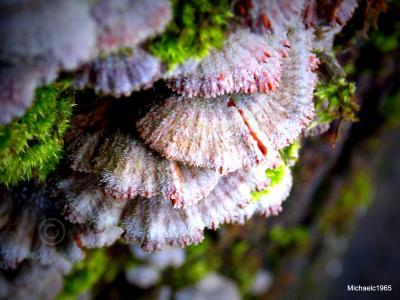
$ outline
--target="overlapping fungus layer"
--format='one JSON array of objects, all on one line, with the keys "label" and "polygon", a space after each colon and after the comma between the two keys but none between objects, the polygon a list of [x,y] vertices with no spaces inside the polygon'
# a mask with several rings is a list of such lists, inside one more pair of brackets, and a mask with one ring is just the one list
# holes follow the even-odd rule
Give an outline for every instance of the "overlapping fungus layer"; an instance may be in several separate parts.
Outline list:
[{"label": "overlapping fungus layer", "polygon": [[[314,115],[313,92],[317,79],[318,60],[312,52],[313,48],[331,51],[332,36],[351,16],[357,3],[352,0],[344,0],[331,7],[329,16],[318,16],[318,4],[314,1],[260,0],[236,2],[236,9],[244,24],[230,24],[221,49],[214,49],[201,61],[190,60],[167,73],[166,63],[148,53],[150,38],[162,32],[171,18],[171,3],[167,0],[116,0],[82,1],[42,0],[34,1],[22,0],[0,4],[0,37],[3,43],[0,52],[0,122],[6,124],[29,108],[36,87],[54,80],[60,71],[74,72],[76,87],[93,89],[96,93],[113,97],[131,97],[112,101],[135,102],[144,94],[134,92],[151,87],[155,104],[140,117],[113,123],[111,119],[123,118],[112,114],[110,106],[101,101],[95,102],[94,109],[72,119],[71,130],[65,139],[68,158],[45,184],[25,183],[10,189],[0,188],[0,262],[2,267],[14,267],[25,259],[35,259],[39,264],[64,263],[80,259],[83,254],[82,249],[112,245],[119,237],[152,252],[170,246],[185,246],[198,243],[203,239],[205,229],[216,229],[224,223],[243,223],[254,215],[277,215],[282,209],[282,202],[288,197],[292,183],[290,164],[281,155],[283,150],[298,139],[307,129]],[[55,218],[65,235],[60,243],[47,243],[39,233],[44,222]],[[315,36],[315,27],[332,29],[331,34]],[[152,83],[163,77],[166,86],[160,88]],[[279,180],[269,176],[273,168],[281,173]]]}]

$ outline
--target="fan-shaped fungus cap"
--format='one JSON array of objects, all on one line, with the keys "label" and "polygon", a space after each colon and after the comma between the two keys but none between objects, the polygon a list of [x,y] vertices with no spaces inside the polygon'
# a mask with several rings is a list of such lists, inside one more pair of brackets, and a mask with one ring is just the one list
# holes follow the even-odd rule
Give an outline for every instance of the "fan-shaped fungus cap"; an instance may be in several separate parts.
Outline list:
[{"label": "fan-shaped fungus cap", "polygon": [[76,86],[81,89],[88,87],[93,88],[97,93],[105,95],[110,95],[115,97],[128,96],[133,92],[152,85],[159,77],[161,73],[161,65],[160,60],[139,48],[130,53],[120,54],[111,54],[104,58],[100,57],[85,65],[79,70],[76,80]]},{"label": "fan-shaped fungus cap", "polygon": [[137,122],[137,128],[141,136],[150,147],[158,151],[165,157],[191,165],[212,168],[224,173],[256,165],[264,161],[269,162],[271,167],[277,160],[277,150],[291,143],[309,123],[313,116],[313,91],[317,78],[312,71],[316,64],[315,56],[311,54],[312,40],[312,32],[299,28],[292,31],[289,36],[292,46],[289,52],[289,56],[285,61],[281,85],[274,93],[245,95],[241,94],[226,95],[215,98],[189,98],[173,96],[168,99],[162,104],[156,106],[143,118]]},{"label": "fan-shaped fungus cap", "polygon": [[265,93],[269,91],[274,91],[279,85],[281,79],[282,67],[282,59],[288,55],[288,42],[281,37],[279,42],[278,38],[272,35],[259,36],[247,30],[241,29],[231,34],[225,42],[221,50],[214,49],[207,57],[200,62],[194,70],[190,70],[170,79],[169,84],[173,90],[187,97],[214,97],[235,92],[252,93],[257,92]]}]

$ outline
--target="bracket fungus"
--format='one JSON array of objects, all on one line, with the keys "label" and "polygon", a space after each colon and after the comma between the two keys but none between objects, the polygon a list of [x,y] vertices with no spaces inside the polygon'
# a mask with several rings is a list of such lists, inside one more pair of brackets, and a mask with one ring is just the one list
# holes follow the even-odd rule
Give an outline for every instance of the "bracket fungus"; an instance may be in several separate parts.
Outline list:
[{"label": "bracket fungus", "polygon": [[[309,126],[312,121],[321,121],[320,108],[326,108],[318,99],[325,101],[340,91],[328,89],[314,94],[319,62],[314,49],[331,53],[333,37],[351,17],[357,5],[357,0],[329,1],[327,15],[320,15],[317,1],[260,0],[234,1],[236,12],[243,18],[233,18],[231,1],[106,0],[90,1],[69,0],[22,0],[1,2],[0,10],[0,123],[11,123],[0,127],[0,268],[15,268],[20,264],[37,264],[42,268],[70,263],[83,257],[84,249],[110,246],[120,238],[126,242],[139,244],[144,250],[157,251],[170,246],[185,246],[201,242],[207,229],[216,229],[224,223],[244,223],[254,215],[269,216],[279,214],[292,186],[292,157],[283,155],[286,147],[312,132]],[[68,102],[58,101],[54,85],[75,78],[75,88],[90,88],[95,91],[76,91]],[[61,241],[45,243],[41,227],[50,220],[55,220],[64,234]],[[336,116],[337,107],[329,107],[329,119],[313,133],[321,133]],[[356,110],[350,94],[343,102],[349,116]],[[354,86],[342,81],[342,90],[354,91]],[[29,108],[35,95],[43,95]],[[69,121],[72,126],[64,136]],[[62,159],[62,149],[68,154]]]},{"label": "bracket fungus", "polygon": [[85,1],[73,0],[69,1],[57,0],[51,1],[41,0],[35,1],[24,0],[20,1],[7,1],[0,4],[0,39],[2,43],[0,49],[0,104],[2,108],[2,113],[0,117],[0,124],[8,123],[15,117],[22,116],[26,109],[31,106],[34,96],[34,90],[41,85],[49,83],[55,79],[60,70],[73,70],[86,60],[90,59],[95,45],[95,24],[89,14],[89,5]]},{"label": "bracket fungus", "polygon": [[2,41],[2,47],[0,47],[0,60],[16,64],[53,65],[66,70],[70,70],[75,69],[81,62],[90,58],[95,44],[95,22],[90,18],[89,11],[89,4],[85,1],[73,0],[69,1],[57,0],[40,0],[34,1],[25,0],[21,1],[7,1],[0,5],[1,9],[0,26],[0,38]]},{"label": "bracket fungus", "polygon": [[44,266],[32,261],[27,261],[18,268],[18,270],[0,270],[0,298],[5,299],[16,299],[21,300],[25,299],[38,300],[47,300],[54,299],[61,290],[63,285],[63,275],[71,269],[71,265],[59,263],[49,266]]},{"label": "bracket fungus", "polygon": [[64,214],[69,221],[80,224],[89,224],[94,231],[99,233],[116,226],[121,226],[124,231],[123,238],[129,242],[139,242],[143,248],[152,251],[161,249],[167,246],[184,246],[200,242],[203,238],[203,232],[204,228],[216,229],[220,224],[237,222],[242,209],[252,202],[252,191],[260,191],[268,186],[269,180],[265,172],[265,166],[261,165],[247,170],[240,170],[222,177],[211,193],[196,203],[183,207],[177,207],[168,199],[158,196],[145,197],[141,196],[125,199],[118,199],[103,193],[95,177],[74,175],[67,179],[61,180],[57,185],[67,200],[64,209]]},{"label": "bracket fungus", "polygon": [[32,104],[34,98],[35,90],[38,86],[51,82],[52,80],[56,78],[56,73],[54,68],[41,68],[36,66],[22,65],[16,65],[8,63],[0,63],[0,103],[2,111],[0,115],[0,125],[9,123],[16,117],[21,117]]},{"label": "bracket fungus", "polygon": [[81,89],[85,87],[93,88],[98,94],[111,95],[115,97],[128,96],[134,92],[150,86],[158,79],[161,74],[161,65],[159,60],[142,49],[138,48],[133,50],[127,50],[128,53],[119,53],[107,55],[106,57],[100,57],[85,65],[78,71],[76,82],[76,86]]},{"label": "bracket fungus", "polygon": [[[88,63],[101,53],[115,52],[121,48],[135,48],[148,37],[155,35],[164,29],[171,17],[171,6],[168,0],[139,1],[135,0],[126,1],[122,0],[113,1],[103,0],[92,3],[88,1],[73,0],[69,1],[59,0],[39,0],[35,1],[24,0],[20,1],[7,1],[0,4],[0,38],[2,42],[0,49],[0,73],[2,81],[1,87],[7,91],[0,94],[0,104],[4,106],[5,112],[0,118],[0,123],[7,123],[17,116],[21,116],[25,110],[32,104],[34,89],[43,84],[49,83],[56,78],[58,73],[62,71],[75,71],[83,64]],[[138,56],[130,63],[132,72],[132,64],[136,66],[136,72],[130,80],[129,86],[123,86],[125,77],[119,78],[108,83],[116,85],[110,90],[117,95],[130,93],[143,85],[149,84],[156,77],[159,66],[158,60],[150,55],[144,56],[142,52],[139,57],[146,58],[141,64],[137,64]],[[100,64],[97,76],[117,70],[118,63],[129,64],[126,60],[112,60],[111,67]],[[22,75],[26,84],[17,81],[16,76],[22,72],[27,73]],[[103,82],[100,86],[100,90],[105,93],[109,91]]]},{"label": "bracket fungus", "polygon": [[30,184],[25,184],[18,188],[0,191],[1,202],[0,251],[0,268],[14,268],[25,259],[32,259],[43,265],[49,265],[57,263],[59,261],[73,262],[83,258],[83,253],[74,238],[74,232],[62,218],[58,209],[55,201],[47,195],[44,187],[38,189]]},{"label": "bracket fungus", "polygon": [[358,0],[323,1],[308,0],[304,10],[304,22],[307,27],[316,27],[315,42],[314,48],[330,53],[332,50],[335,35],[340,32],[353,15],[358,5]]},{"label": "bracket fungus", "polygon": [[[174,161],[163,158],[156,152],[150,149],[139,139],[131,135],[118,132],[112,134],[103,140],[97,140],[95,145],[93,141],[99,137],[100,132],[94,132],[91,136],[84,135],[84,142],[79,138],[75,151],[86,155],[72,156],[74,171],[86,170],[97,174],[99,183],[104,187],[104,192],[118,199],[124,199],[133,198],[137,196],[148,197],[160,196],[170,200],[175,207],[187,206],[202,199],[212,191],[217,183],[220,175],[212,170],[186,166]],[[97,148],[96,152],[86,150],[93,145]]]},{"label": "bracket fungus", "polygon": [[280,87],[275,92],[268,94],[255,93],[250,95],[238,94],[225,95],[215,98],[190,98],[173,96],[168,99],[164,103],[154,107],[146,116],[137,122],[137,128],[141,136],[150,147],[160,152],[168,158],[195,166],[212,168],[223,173],[230,172],[243,168],[254,166],[264,161],[269,161],[272,166],[276,159],[276,151],[289,144],[300,135],[302,129],[307,126],[313,117],[313,90],[317,80],[316,76],[313,72],[317,61],[311,52],[312,40],[312,31],[298,29],[292,31],[288,37],[292,45],[283,66],[285,70]]},{"label": "bracket fungus", "polygon": [[170,20],[172,14],[170,1],[166,0],[153,0],[149,1],[133,0],[99,0],[92,6],[92,15],[96,22],[98,32],[97,37],[97,47],[100,51],[107,52],[112,52],[122,48],[134,48],[139,44],[149,37],[155,35],[163,30]]},{"label": "bracket fungus", "polygon": [[214,97],[229,93],[249,93],[274,91],[279,85],[282,69],[282,61],[288,54],[289,43],[282,39],[280,43],[277,38],[271,35],[261,36],[252,33],[247,30],[239,30],[228,37],[221,50],[212,50],[208,56],[200,62],[194,70],[181,74],[177,77],[169,80],[172,89],[187,97]]},{"label": "bracket fungus", "polygon": [[285,34],[288,28],[293,27],[301,16],[305,0],[239,0],[236,5],[236,9],[239,15],[243,17],[245,21],[255,32],[264,33],[269,31],[277,35]]}]

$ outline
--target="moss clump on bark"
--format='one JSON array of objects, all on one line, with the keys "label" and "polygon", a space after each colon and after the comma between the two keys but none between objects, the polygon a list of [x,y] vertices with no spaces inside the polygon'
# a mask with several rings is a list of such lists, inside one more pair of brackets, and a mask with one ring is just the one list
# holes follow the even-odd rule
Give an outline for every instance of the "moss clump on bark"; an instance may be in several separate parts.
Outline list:
[{"label": "moss clump on bark", "polygon": [[311,124],[310,128],[318,124],[323,124],[332,122],[333,120],[340,119],[345,121],[354,122],[358,121],[356,114],[359,110],[359,106],[356,101],[355,94],[356,87],[354,83],[347,82],[345,78],[338,78],[337,80],[333,80],[328,83],[321,82],[318,84],[314,93],[315,99],[315,110],[316,120]]},{"label": "moss clump on bark", "polygon": [[37,89],[34,103],[24,116],[15,120],[9,124],[0,126],[0,182],[7,186],[16,184],[21,181],[32,179],[43,181],[46,177],[56,166],[62,156],[63,144],[62,136],[68,127],[70,118],[72,113],[73,99],[71,92],[67,88],[68,84],[62,83],[54,83]]}]

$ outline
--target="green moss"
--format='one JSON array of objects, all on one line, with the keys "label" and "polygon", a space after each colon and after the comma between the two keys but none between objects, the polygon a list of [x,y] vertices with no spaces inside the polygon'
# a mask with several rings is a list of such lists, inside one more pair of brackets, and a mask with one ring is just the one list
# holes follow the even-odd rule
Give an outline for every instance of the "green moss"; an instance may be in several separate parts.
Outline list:
[{"label": "green moss", "polygon": [[290,166],[294,165],[297,161],[299,157],[299,151],[301,147],[301,145],[299,141],[294,141],[292,144],[279,150],[279,153],[282,159],[286,165]]},{"label": "green moss", "polygon": [[356,88],[354,83],[350,83],[345,80],[345,78],[339,78],[336,80],[332,80],[331,82],[327,83],[322,82],[318,83],[314,93],[315,99],[315,110],[316,120],[309,126],[311,128],[318,124],[325,124],[337,119],[341,119],[346,121],[353,122],[358,121],[356,114],[359,110],[359,106],[355,100],[355,92]]},{"label": "green moss", "polygon": [[252,192],[252,196],[254,201],[258,201],[262,197],[268,195],[273,188],[281,182],[288,171],[288,167],[294,165],[298,158],[298,153],[301,146],[299,142],[295,141],[290,145],[280,150],[279,151],[282,160],[282,164],[278,167],[273,169],[267,169],[266,172],[267,177],[270,179],[270,183],[268,187],[261,191],[256,192]]},{"label": "green moss", "polygon": [[271,180],[270,185],[271,188],[275,186],[280,183],[283,179],[285,174],[285,166],[282,164],[281,166],[275,169],[270,169],[266,170],[267,177]]},{"label": "green moss", "polygon": [[261,191],[256,192],[252,192],[252,196],[254,201],[258,201],[261,197],[268,195],[272,189],[282,181],[286,173],[287,169],[286,165],[285,164],[281,164],[278,168],[272,169],[267,169],[266,172],[267,177],[270,179],[270,183],[267,188]]},{"label": "green moss", "polygon": [[350,75],[354,75],[356,72],[356,68],[354,63],[349,63],[343,66],[343,70],[344,70],[346,74]]},{"label": "green moss", "polygon": [[177,65],[183,63],[187,58],[196,59],[200,59],[207,55],[212,48],[221,46],[224,38],[224,34],[229,20],[233,15],[230,11],[230,7],[227,0],[218,1],[206,0],[192,0],[188,1],[180,0],[173,0],[174,18],[168,26],[165,32],[154,40],[149,47],[150,52],[166,63],[170,69]]},{"label": "green moss", "polygon": [[104,249],[97,249],[99,250],[94,250],[87,253],[87,257],[83,261],[76,264],[73,269],[71,273],[66,276],[64,280],[64,286],[62,292],[57,296],[56,300],[63,300],[76,299],[79,295],[88,290],[92,288],[99,280],[106,270],[109,259]]},{"label": "green moss", "polygon": [[72,113],[73,99],[71,93],[67,88],[68,84],[64,83],[58,83],[42,87],[37,89],[35,99],[32,106],[23,117],[15,120],[9,124],[0,126],[0,182],[6,185],[14,185],[21,181],[33,178],[37,179],[41,181],[54,169],[62,155],[63,145],[62,136],[68,127],[68,123]]}]

